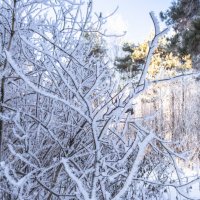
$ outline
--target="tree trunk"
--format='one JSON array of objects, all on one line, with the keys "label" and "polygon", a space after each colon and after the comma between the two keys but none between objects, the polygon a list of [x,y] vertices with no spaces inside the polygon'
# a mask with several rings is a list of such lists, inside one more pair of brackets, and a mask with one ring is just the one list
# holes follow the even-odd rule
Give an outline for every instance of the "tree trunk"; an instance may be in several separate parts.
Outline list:
[{"label": "tree trunk", "polygon": [[[3,120],[0,120],[0,161],[2,161],[2,157],[3,145]],[[4,89],[5,81],[5,77],[3,77],[1,81],[1,91],[0,104],[3,104],[4,100],[5,91]],[[4,106],[0,105],[0,113],[3,113],[3,107]]]}]

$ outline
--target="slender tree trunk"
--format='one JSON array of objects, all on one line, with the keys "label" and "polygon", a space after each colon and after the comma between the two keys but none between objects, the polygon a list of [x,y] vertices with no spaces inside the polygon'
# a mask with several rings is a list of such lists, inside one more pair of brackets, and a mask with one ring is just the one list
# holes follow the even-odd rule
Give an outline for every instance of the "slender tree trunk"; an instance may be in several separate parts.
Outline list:
[{"label": "slender tree trunk", "polygon": [[[4,88],[5,84],[5,78],[4,76],[1,80],[1,90],[0,105],[0,113],[3,113],[3,108],[1,104],[4,102],[5,89],[4,91],[5,87]],[[3,145],[2,147],[3,143],[3,120],[0,120],[0,161],[2,161],[2,155]]]},{"label": "slender tree trunk", "polygon": [[[17,0],[14,0],[13,3],[12,18],[11,25],[11,29],[10,38],[8,44],[7,51],[9,51],[11,47],[12,42],[14,34],[15,34],[15,12]],[[5,77],[2,77],[1,84],[1,91],[0,95],[1,93],[0,99],[0,113],[3,113],[3,106],[1,104],[5,103],[4,102],[5,94]],[[2,161],[3,147],[3,120],[0,120],[0,161]],[[3,66],[3,70],[5,70],[7,65],[7,60],[5,60],[5,64]]]},{"label": "slender tree trunk", "polygon": [[181,130],[182,128],[181,135],[181,136],[186,134],[186,125],[185,116],[186,118],[185,113],[185,86],[183,78],[181,83],[182,87],[182,102],[181,106],[182,114],[182,126]]},{"label": "slender tree trunk", "polygon": [[172,88],[171,97],[171,125],[172,139],[173,141],[176,140],[176,136],[175,125],[175,97],[173,89]]},{"label": "slender tree trunk", "polygon": [[[154,102],[153,100],[153,112],[156,112],[156,115],[154,121],[154,128],[156,133],[160,132],[159,131],[159,121],[157,113],[158,105],[159,102],[156,100],[158,98],[155,98]],[[153,89],[153,95],[157,97],[158,93],[157,95],[158,91],[158,89],[154,88],[156,89]]]},{"label": "slender tree trunk", "polygon": [[163,133],[164,129],[164,122],[165,124],[164,119],[164,112],[163,99],[164,101],[162,91],[161,87],[163,86],[159,87],[159,105],[160,113],[159,111],[160,115],[159,117],[160,119],[160,125],[159,123],[160,127],[160,131],[159,129],[160,133],[161,131],[162,137],[164,137]]}]

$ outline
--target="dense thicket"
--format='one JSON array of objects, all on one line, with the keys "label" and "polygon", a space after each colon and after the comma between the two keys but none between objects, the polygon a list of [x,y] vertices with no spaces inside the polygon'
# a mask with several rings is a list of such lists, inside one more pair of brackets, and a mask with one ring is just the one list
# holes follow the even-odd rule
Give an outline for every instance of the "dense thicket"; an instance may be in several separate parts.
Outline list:
[{"label": "dense thicket", "polygon": [[30,200],[34,199],[41,200],[85,200],[156,199],[161,199],[170,192],[169,186],[181,195],[188,196],[185,192],[188,186],[198,181],[198,177],[192,177],[191,182],[182,181],[185,175],[180,173],[177,158],[185,160],[189,153],[182,151],[177,151],[174,140],[166,140],[156,131],[147,129],[141,122],[141,118],[134,119],[135,101],[156,82],[147,80],[147,74],[153,53],[158,43],[159,37],[165,34],[167,30],[160,30],[153,12],[150,14],[155,26],[155,35],[149,44],[148,53],[136,84],[130,80],[119,90],[120,81],[116,77],[116,71],[109,62],[104,39],[105,32],[101,29],[106,20],[100,15],[94,15],[92,11],[93,1],[53,0],[48,1],[32,0],[5,0],[0,2],[0,78],[1,83],[0,116],[0,199],[5,200],[15,199]]}]

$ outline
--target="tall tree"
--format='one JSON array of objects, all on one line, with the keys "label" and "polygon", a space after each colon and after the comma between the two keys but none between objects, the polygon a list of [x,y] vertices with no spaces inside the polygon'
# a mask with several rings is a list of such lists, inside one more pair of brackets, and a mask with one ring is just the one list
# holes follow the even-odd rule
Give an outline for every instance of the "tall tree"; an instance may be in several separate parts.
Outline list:
[{"label": "tall tree", "polygon": [[122,51],[124,55],[123,55],[120,57],[116,57],[115,60],[114,64],[121,74],[122,73],[124,75],[124,79],[131,78],[132,78],[138,74],[141,69],[141,64],[144,64],[144,58],[142,59],[135,60],[133,61],[132,55],[136,46],[133,44],[124,43],[122,47]]},{"label": "tall tree", "polygon": [[[179,70],[185,71],[183,70],[191,69],[192,65],[190,55],[183,55],[185,56],[178,55],[173,52],[171,52],[168,46],[169,46],[169,42],[165,36],[164,38],[160,38],[159,43],[158,41],[158,46],[155,50],[151,59],[150,68],[149,66],[148,73],[150,77],[154,77],[159,73],[162,68],[166,70]],[[121,49],[125,52],[125,56],[119,57],[116,58],[115,63],[116,68],[123,74],[126,79],[128,78],[132,78],[138,74],[142,69],[148,54],[149,46],[149,39],[137,45],[128,44],[124,44],[123,48]]]},{"label": "tall tree", "polygon": [[191,1],[183,0],[178,0],[173,2],[171,6],[166,12],[162,12],[160,13],[161,19],[163,19],[168,25],[172,25],[174,29],[175,33],[170,39],[170,42],[169,49],[177,54],[178,53],[182,55],[191,54],[194,68],[200,68],[200,60],[199,56],[200,50],[200,1],[198,0],[189,0]]}]

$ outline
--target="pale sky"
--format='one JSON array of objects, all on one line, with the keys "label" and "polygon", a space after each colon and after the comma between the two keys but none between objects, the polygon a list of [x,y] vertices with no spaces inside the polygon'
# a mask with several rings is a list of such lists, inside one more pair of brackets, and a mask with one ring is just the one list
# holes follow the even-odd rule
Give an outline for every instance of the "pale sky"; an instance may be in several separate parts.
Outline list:
[{"label": "pale sky", "polygon": [[100,13],[98,12],[102,12],[104,16],[108,15],[108,14],[113,12],[116,8],[118,6],[119,8],[117,12],[113,17],[109,19],[108,24],[108,31],[111,31],[111,33],[116,31],[120,33],[124,31],[128,31],[125,37],[125,39],[130,40],[136,43],[141,42],[149,36],[151,31],[153,30],[153,27],[149,14],[150,11],[154,11],[157,16],[159,17],[159,12],[161,11],[165,11],[171,4],[172,0],[94,0],[94,11]]}]

